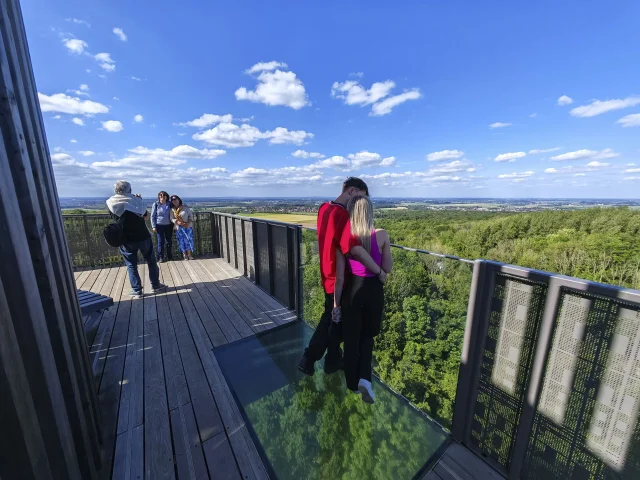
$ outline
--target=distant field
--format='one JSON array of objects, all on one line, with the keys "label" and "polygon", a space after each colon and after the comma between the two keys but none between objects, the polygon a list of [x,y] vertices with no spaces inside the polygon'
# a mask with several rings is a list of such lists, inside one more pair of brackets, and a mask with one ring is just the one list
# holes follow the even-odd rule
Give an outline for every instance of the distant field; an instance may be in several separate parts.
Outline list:
[{"label": "distant field", "polygon": [[267,213],[251,213],[246,215],[242,214],[240,215],[257,218],[263,218],[271,220],[302,225],[306,227],[316,227],[316,215],[314,214],[295,213],[289,214]]}]

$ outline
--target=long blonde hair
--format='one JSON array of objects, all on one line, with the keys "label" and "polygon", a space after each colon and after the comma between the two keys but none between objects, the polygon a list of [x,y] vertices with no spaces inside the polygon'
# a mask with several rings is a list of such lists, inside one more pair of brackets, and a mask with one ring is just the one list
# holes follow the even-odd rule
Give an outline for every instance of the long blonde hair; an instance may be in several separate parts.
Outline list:
[{"label": "long blonde hair", "polygon": [[374,229],[373,216],[373,206],[371,200],[366,196],[356,196],[351,198],[347,206],[350,216],[351,234],[357,237],[365,250],[369,253],[371,252],[371,235]]}]

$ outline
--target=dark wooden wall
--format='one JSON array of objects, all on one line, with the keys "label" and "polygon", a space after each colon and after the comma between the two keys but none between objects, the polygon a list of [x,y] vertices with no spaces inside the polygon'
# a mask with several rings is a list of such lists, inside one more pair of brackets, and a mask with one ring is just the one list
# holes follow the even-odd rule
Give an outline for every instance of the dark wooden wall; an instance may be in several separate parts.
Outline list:
[{"label": "dark wooden wall", "polygon": [[71,265],[59,205],[20,8],[17,0],[0,0],[0,477],[4,479],[89,479],[98,477],[100,465],[99,445],[100,421]]}]

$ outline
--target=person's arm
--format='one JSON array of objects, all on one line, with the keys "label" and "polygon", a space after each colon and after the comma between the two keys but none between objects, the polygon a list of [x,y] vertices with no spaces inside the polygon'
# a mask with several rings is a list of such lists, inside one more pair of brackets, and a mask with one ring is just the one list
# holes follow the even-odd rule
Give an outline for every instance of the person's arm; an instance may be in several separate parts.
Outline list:
[{"label": "person's arm", "polygon": [[151,215],[151,225],[154,232],[156,231],[157,219],[157,202],[154,202],[152,206]]},{"label": "person's arm", "polygon": [[174,224],[176,224],[177,220],[175,216],[173,208],[170,208],[170,221]]},{"label": "person's arm", "polygon": [[382,267],[386,273],[391,273],[393,266],[393,259],[391,254],[390,245],[390,239],[387,231],[382,229],[378,231],[377,230],[377,234],[382,235],[384,242],[381,253],[382,255]]},{"label": "person's arm", "polygon": [[345,267],[346,263],[345,258],[340,249],[336,249],[336,277],[334,293],[334,309],[339,308],[341,304],[341,300],[342,292],[344,285],[345,271]]}]

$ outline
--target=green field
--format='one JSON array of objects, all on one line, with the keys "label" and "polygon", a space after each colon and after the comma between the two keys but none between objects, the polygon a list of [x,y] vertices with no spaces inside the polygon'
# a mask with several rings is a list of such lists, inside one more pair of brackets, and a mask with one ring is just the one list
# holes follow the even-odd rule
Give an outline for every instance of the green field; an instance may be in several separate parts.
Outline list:
[{"label": "green field", "polygon": [[277,221],[296,224],[300,224],[306,227],[316,227],[316,214],[298,213],[282,213],[284,214],[276,213],[251,213],[249,214],[239,214],[242,216],[257,218],[262,218]]}]

